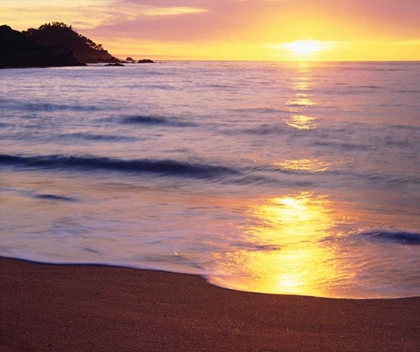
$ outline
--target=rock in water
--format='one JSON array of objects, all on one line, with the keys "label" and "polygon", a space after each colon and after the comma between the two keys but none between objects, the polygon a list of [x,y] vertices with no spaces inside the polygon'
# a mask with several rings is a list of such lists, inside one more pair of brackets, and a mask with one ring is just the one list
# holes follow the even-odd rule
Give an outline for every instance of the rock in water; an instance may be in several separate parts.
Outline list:
[{"label": "rock in water", "polygon": [[154,63],[154,61],[150,59],[143,59],[141,60],[140,60],[136,63]]}]

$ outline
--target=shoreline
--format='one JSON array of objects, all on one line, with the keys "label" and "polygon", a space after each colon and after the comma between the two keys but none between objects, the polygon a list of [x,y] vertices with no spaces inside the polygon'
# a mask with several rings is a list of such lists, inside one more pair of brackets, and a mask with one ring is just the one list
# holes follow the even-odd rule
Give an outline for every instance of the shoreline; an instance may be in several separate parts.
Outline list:
[{"label": "shoreline", "polygon": [[395,299],[380,299],[358,300],[263,294],[229,290],[208,284],[204,278],[194,275],[96,265],[66,265],[44,264],[9,258],[0,257],[0,300],[1,304],[0,329],[0,351],[226,351],[420,351],[420,318],[416,312],[420,312],[420,297]]}]

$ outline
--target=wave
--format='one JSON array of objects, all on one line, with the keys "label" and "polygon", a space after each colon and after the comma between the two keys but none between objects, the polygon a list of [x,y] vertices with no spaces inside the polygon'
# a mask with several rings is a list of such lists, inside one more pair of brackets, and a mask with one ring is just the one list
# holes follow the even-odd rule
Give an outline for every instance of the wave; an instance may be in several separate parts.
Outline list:
[{"label": "wave", "polygon": [[374,66],[373,62],[372,65],[354,66],[348,66],[342,65],[340,68],[341,71],[356,71],[385,72],[406,71],[408,70],[408,68],[402,67],[398,67],[386,68],[388,67],[381,68]]},{"label": "wave", "polygon": [[34,196],[36,198],[44,200],[59,201],[70,202],[74,202],[77,201],[73,198],[62,196],[55,195],[51,194],[39,194]]},{"label": "wave", "polygon": [[144,70],[142,73],[142,75],[147,76],[173,76],[174,74],[170,72],[152,71]]},{"label": "wave", "polygon": [[267,125],[256,126],[258,127],[242,130],[241,133],[243,133],[253,135],[262,135],[275,134],[282,133],[286,130],[283,126],[277,125],[273,125],[265,124]]},{"label": "wave", "polygon": [[140,115],[135,115],[133,116],[128,116],[121,119],[120,121],[122,124],[143,125],[163,125],[179,127],[187,127],[196,126],[196,124],[189,122],[181,121],[175,118],[168,118],[156,116]]},{"label": "wave", "polygon": [[[262,135],[260,136],[275,134],[281,134],[286,133],[289,135],[306,135],[308,132],[314,130],[310,128],[305,129],[305,128],[300,129],[291,126],[286,122],[281,121],[277,124],[264,124],[250,128],[242,129],[227,129],[221,130],[222,133],[228,135],[237,135],[241,134],[252,135]],[[313,127],[309,123],[308,126]]]},{"label": "wave", "polygon": [[392,129],[401,129],[409,131],[420,131],[420,126],[408,125],[398,124],[394,124],[396,125],[389,125],[389,128]]},{"label": "wave", "polygon": [[230,85],[226,84],[206,84],[202,86],[200,86],[206,88],[223,89],[229,90],[230,89],[234,89],[236,88],[235,85],[231,84]]},{"label": "wave", "polygon": [[117,142],[121,141],[122,142],[131,140],[135,140],[135,138],[126,136],[116,135],[93,134],[89,133],[72,133],[70,134],[63,134],[58,136],[59,139],[65,138],[76,139],[82,139],[94,141],[110,141]]},{"label": "wave", "polygon": [[27,197],[37,199],[53,201],[70,202],[77,202],[79,201],[75,198],[62,195],[58,195],[47,193],[42,193],[40,194],[29,190],[19,189],[21,188],[5,187],[0,187],[0,192],[6,192],[19,195],[21,197]]},{"label": "wave", "polygon": [[35,111],[61,111],[65,110],[76,111],[96,111],[103,110],[100,108],[95,106],[73,105],[62,105],[58,104],[42,103],[25,103],[27,104],[22,104],[22,108],[26,110]]},{"label": "wave", "polygon": [[342,143],[334,141],[328,142],[330,141],[316,141],[312,143],[313,146],[326,147],[331,147],[335,149],[337,149],[349,151],[369,151],[374,149],[373,145],[360,144],[346,143]]},{"label": "wave", "polygon": [[0,102],[4,108],[15,110],[21,110],[34,112],[51,111],[79,111],[83,112],[96,111],[100,111],[104,109],[97,106],[90,105],[62,104],[44,103],[24,102],[16,100],[5,100],[1,99]]},{"label": "wave", "polygon": [[265,114],[290,114],[290,110],[285,109],[281,110],[283,109],[264,108],[255,107],[253,108],[246,108],[234,109],[230,109],[230,111],[240,113],[246,113]]},{"label": "wave", "polygon": [[357,89],[382,89],[384,88],[380,86],[370,85],[361,85],[363,86],[354,87]]},{"label": "wave", "polygon": [[371,238],[388,241],[400,244],[411,245],[420,245],[420,233],[414,233],[402,231],[385,231],[379,230],[377,231],[369,231],[361,233],[361,235]]},{"label": "wave", "polygon": [[373,71],[382,72],[389,72],[402,71],[406,71],[409,69],[401,68],[386,69],[384,68],[376,68],[374,69],[373,70]]},{"label": "wave", "polygon": [[411,93],[416,94],[420,93],[420,90],[414,89],[410,90],[398,90],[395,92],[402,93]]},{"label": "wave", "polygon": [[17,156],[0,154],[0,165],[39,169],[69,170],[73,169],[91,171],[103,170],[134,173],[153,173],[170,176],[180,176],[204,179],[218,178],[231,175],[240,175],[240,171],[229,167],[206,164],[182,162],[174,160],[158,160],[142,159],[128,160],[113,158],[89,156],[66,156],[60,155],[38,156]]},{"label": "wave", "polygon": [[133,89],[153,89],[169,91],[173,91],[177,89],[175,86],[165,85],[153,84],[143,84],[141,85],[138,84],[134,85],[129,85],[125,86],[126,88]]}]

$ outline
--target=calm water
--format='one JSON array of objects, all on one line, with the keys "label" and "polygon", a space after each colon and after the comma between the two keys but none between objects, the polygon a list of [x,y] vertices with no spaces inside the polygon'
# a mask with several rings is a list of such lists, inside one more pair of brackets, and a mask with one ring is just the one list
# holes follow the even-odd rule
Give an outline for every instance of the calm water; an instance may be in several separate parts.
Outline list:
[{"label": "calm water", "polygon": [[151,65],[134,65],[121,68],[96,66],[76,68],[1,70],[0,177],[1,212],[0,255],[53,263],[97,263],[200,274],[214,284],[239,290],[335,297],[372,298],[420,295],[420,63],[265,63],[167,62]]}]

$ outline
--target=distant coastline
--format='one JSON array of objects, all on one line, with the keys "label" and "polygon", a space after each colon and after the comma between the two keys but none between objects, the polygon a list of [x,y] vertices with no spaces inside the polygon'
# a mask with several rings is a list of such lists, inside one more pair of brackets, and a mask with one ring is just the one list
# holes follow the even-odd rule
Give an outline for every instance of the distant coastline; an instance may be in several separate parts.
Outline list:
[{"label": "distant coastline", "polygon": [[25,31],[20,32],[6,25],[0,26],[0,68],[62,67],[69,66],[83,66],[94,63],[104,63],[110,66],[123,66],[127,63],[154,63],[154,61],[147,59],[135,60],[129,57],[124,61],[110,54],[101,44],[97,44],[90,39],[74,31],[72,27],[60,22],[53,22],[41,26],[37,29],[31,28]]}]

